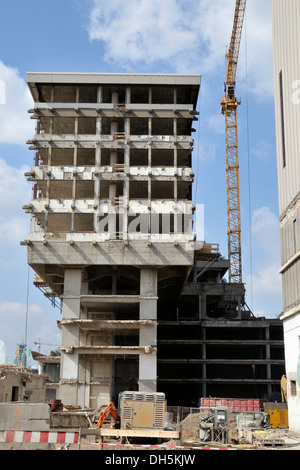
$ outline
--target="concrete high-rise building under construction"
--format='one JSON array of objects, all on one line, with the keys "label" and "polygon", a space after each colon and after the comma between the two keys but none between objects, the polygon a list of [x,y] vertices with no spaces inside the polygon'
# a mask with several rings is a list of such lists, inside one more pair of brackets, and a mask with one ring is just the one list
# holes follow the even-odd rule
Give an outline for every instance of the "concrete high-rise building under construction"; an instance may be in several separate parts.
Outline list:
[{"label": "concrete high-rise building under construction", "polygon": [[[189,404],[208,394],[228,396],[251,395],[254,384],[260,394],[271,392],[278,387],[283,362],[282,353],[281,323],[277,321],[255,321],[242,310],[245,292],[244,285],[221,282],[229,266],[212,243],[197,247],[193,233],[192,172],[193,123],[197,118],[197,103],[201,80],[201,75],[40,73],[28,73],[27,80],[34,102],[32,117],[37,120],[37,132],[30,144],[35,153],[34,167],[27,176],[33,183],[33,199],[25,208],[32,216],[32,227],[27,239],[28,262],[44,285],[62,301],[62,317],[59,322],[62,334],[60,386],[60,398],[63,403],[97,408],[113,399],[123,390],[139,390],[145,392],[164,391],[172,404]],[[253,377],[253,359],[257,360],[255,377]],[[231,340],[234,345],[234,353],[229,347]]]}]

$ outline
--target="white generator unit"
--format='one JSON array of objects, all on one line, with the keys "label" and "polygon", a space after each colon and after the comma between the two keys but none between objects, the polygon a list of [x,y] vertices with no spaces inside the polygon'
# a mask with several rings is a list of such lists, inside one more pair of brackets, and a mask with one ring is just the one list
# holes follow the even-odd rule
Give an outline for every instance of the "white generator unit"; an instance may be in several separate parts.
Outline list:
[{"label": "white generator unit", "polygon": [[166,408],[166,401],[164,393],[151,393],[131,391],[124,391],[119,394],[119,401],[118,406],[119,415],[121,419],[121,429],[164,429]]}]

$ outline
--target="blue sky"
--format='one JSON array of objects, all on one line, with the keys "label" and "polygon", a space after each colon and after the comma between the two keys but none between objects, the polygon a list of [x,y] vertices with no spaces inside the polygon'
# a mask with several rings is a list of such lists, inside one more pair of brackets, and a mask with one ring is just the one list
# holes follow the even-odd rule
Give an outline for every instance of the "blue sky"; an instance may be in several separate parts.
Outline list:
[{"label": "blue sky", "polygon": [[[24,340],[26,312],[28,311],[28,348],[36,349],[34,342],[60,344],[60,333],[56,324],[61,315],[32,284],[34,274],[29,270],[29,290],[27,310],[27,277],[26,248],[19,246],[29,230],[29,216],[22,211],[22,206],[30,202],[31,188],[23,174],[31,168],[33,156],[25,142],[34,135],[34,123],[27,112],[32,105],[26,82],[26,72],[108,72],[199,73],[203,76],[199,105],[200,117],[195,138],[193,164],[196,174],[194,189],[194,202],[205,206],[205,238],[207,242],[219,244],[222,255],[227,256],[224,117],[219,113],[225,77],[225,51],[230,41],[235,4],[234,0],[119,0],[42,0],[12,0],[0,4],[0,83],[5,84],[6,100],[0,107],[0,338],[5,343],[9,362],[13,360],[16,345]],[[268,317],[277,317],[282,309],[280,269],[280,253],[273,81],[271,0],[250,0],[248,4],[240,54],[237,82],[237,94],[243,101],[239,108],[240,174],[242,227],[243,280],[246,284],[248,304],[255,314]],[[41,351],[47,353],[54,347],[43,345]]]}]

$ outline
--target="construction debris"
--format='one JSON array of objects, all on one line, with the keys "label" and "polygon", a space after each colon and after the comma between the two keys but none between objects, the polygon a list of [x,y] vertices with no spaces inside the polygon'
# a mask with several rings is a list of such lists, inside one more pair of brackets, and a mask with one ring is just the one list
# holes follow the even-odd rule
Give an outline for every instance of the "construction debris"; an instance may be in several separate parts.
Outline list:
[{"label": "construction debris", "polygon": [[225,414],[226,407],[203,407],[196,409],[191,409],[189,414],[182,419],[180,423],[180,437],[181,443],[196,445],[200,443],[210,446],[220,445],[235,446],[249,446],[254,447],[277,446],[282,446],[286,444],[286,435],[279,429],[274,429],[270,424],[269,414],[263,411],[249,412],[251,411],[237,411],[233,412],[227,409],[228,414]]},{"label": "construction debris", "polygon": [[200,423],[200,412],[194,412],[196,413],[192,413],[182,420],[180,424],[180,433],[181,439],[183,442],[194,441],[199,441]]}]

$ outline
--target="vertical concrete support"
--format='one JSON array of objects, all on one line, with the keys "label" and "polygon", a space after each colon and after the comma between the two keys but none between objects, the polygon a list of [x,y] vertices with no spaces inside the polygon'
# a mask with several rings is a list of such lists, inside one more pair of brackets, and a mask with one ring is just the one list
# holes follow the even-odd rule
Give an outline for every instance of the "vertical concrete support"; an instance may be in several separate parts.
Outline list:
[{"label": "vertical concrete support", "polygon": [[[157,270],[144,268],[140,272],[140,293],[141,297],[140,304],[140,320],[150,320],[154,321],[153,326],[146,325],[140,327],[140,346],[146,347],[151,346],[156,346],[157,342],[157,301],[155,297],[157,296]],[[157,357],[156,350],[148,353],[146,348],[145,352],[140,352],[139,357],[139,390],[145,392],[156,392],[157,386]]]},{"label": "vertical concrete support", "polygon": [[[108,227],[110,235],[110,239],[115,239],[117,230],[116,219],[116,212],[113,203],[117,195],[117,186],[115,183],[111,183],[109,187],[109,198],[111,203],[110,206],[110,212],[109,216]],[[110,151],[110,166],[114,166],[117,162],[118,155],[116,151]],[[111,124],[111,134],[113,137],[117,131],[118,133],[118,122],[114,120]],[[118,92],[112,92],[112,104],[118,104]]]},{"label": "vertical concrete support", "polygon": [[[270,338],[270,329],[268,326],[265,330],[266,348],[266,357],[267,363],[266,367],[267,371],[267,379],[271,381],[272,374],[271,373],[271,366],[270,362],[269,362],[271,358],[270,343],[269,344]],[[271,395],[272,393],[272,387],[271,383],[268,383],[268,394]]]},{"label": "vertical concrete support", "polygon": [[203,325],[201,329],[202,337],[202,361],[203,359],[202,368],[202,376],[203,380],[202,387],[202,396],[205,397],[207,396],[207,389],[206,380],[207,376],[206,359],[207,359],[206,352],[206,341],[205,343],[206,337],[206,329]]},{"label": "vertical concrete support", "polygon": [[242,310],[241,308],[242,300],[240,296],[238,298],[238,319],[241,320],[242,320]]},{"label": "vertical concrete support", "polygon": [[207,318],[206,313],[206,296],[207,295],[203,294],[199,296],[199,319],[202,320],[206,319]]},{"label": "vertical concrete support", "polygon": [[[99,174],[99,169],[101,165],[102,154],[101,151],[101,145],[102,144],[98,143],[95,150],[95,167],[96,169],[94,177],[95,178],[94,197],[94,209],[95,207],[94,216],[94,232],[98,232],[98,212],[96,209],[98,208],[100,201],[100,188],[101,184]],[[96,135],[101,136],[102,130],[102,118],[100,115],[96,120]],[[103,87],[99,86],[97,90],[97,103],[100,104],[103,102]]]},{"label": "vertical concrete support", "polygon": [[[120,224],[120,231],[123,232],[123,239],[125,242],[128,238],[128,213],[129,191],[129,179],[127,176],[124,181],[123,192],[123,203],[121,219]],[[125,117],[124,122],[125,137],[124,152],[124,165],[125,173],[129,175],[130,169],[130,135],[131,131],[130,124],[130,117]],[[131,87],[128,86],[126,89],[125,98],[125,102],[126,106],[131,104]]]},{"label": "vertical concrete support", "polygon": [[[61,362],[60,398],[64,404],[78,404],[78,384],[79,362],[78,353],[74,352],[70,354],[62,350]],[[64,290],[62,315],[64,320],[80,318],[80,308],[81,282],[82,274],[80,269],[66,269],[64,277]],[[78,346],[80,342],[80,334],[79,327],[75,325],[62,325],[62,346],[67,347]]]}]

